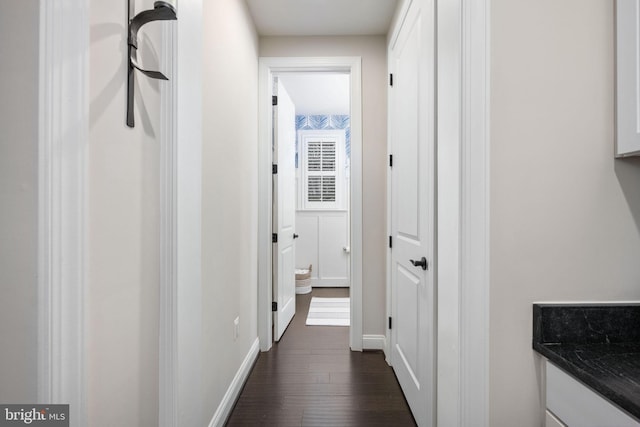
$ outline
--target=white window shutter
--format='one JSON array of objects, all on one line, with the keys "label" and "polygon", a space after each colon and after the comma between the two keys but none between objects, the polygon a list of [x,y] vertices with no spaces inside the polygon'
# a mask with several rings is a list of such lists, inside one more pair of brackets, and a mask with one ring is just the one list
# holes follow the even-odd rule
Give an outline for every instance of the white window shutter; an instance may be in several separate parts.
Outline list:
[{"label": "white window shutter", "polygon": [[301,209],[345,209],[343,198],[344,188],[346,184],[344,167],[344,130],[323,130],[313,131],[300,130],[299,139],[301,143],[302,160],[301,165],[301,177],[302,187],[300,193],[302,202]]},{"label": "white window shutter", "polygon": [[337,158],[336,160],[337,149],[335,141],[312,141],[307,143],[307,160],[306,164],[307,180],[307,202],[325,202],[336,203],[336,190]]}]

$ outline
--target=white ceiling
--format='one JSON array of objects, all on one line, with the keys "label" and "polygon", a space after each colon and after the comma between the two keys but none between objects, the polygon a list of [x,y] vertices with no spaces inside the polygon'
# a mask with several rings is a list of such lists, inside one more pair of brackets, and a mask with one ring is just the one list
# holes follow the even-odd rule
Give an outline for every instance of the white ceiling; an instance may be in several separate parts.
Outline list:
[{"label": "white ceiling", "polygon": [[388,31],[396,6],[397,0],[246,0],[259,34],[263,36],[324,36],[357,35],[385,35]]},{"label": "white ceiling", "polygon": [[323,115],[336,114],[349,115],[349,74],[323,73],[291,73],[289,74],[283,74],[278,76],[286,90],[296,107],[296,114],[303,115]]}]

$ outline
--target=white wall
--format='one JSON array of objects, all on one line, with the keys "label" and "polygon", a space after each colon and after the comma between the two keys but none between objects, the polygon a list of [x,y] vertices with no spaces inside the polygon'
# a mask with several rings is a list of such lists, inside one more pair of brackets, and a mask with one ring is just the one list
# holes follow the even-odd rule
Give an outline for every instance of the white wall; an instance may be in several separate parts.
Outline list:
[{"label": "white wall", "polygon": [[0,186],[0,342],[0,402],[5,403],[35,402],[37,394],[37,292],[38,148],[38,110],[39,0],[0,2],[0,95]]},{"label": "white wall", "polygon": [[[160,83],[137,74],[136,107],[136,127],[132,129],[125,126],[125,108],[127,65],[126,45],[127,2],[114,2],[110,0],[91,0],[90,103],[90,138],[89,161],[88,276],[89,290],[88,313],[88,409],[92,427],[122,425],[154,426],[158,424],[158,396],[159,222],[159,87]],[[157,68],[161,37],[154,22],[139,35],[139,59],[150,68]],[[153,7],[153,0],[136,0],[137,12]]]},{"label": "white wall", "polygon": [[[125,127],[126,53],[126,2],[117,5],[105,0],[93,0],[91,4],[91,73],[89,227],[89,416],[94,426],[129,425],[153,426],[158,424],[158,357],[159,187],[160,85],[169,83],[154,81],[137,75],[136,108],[136,128]],[[204,420],[211,419],[239,366],[257,336],[256,302],[257,264],[257,74],[258,40],[243,1],[207,2],[204,7],[204,56],[202,180],[202,271],[203,285],[202,372]],[[161,23],[153,23],[143,28],[139,57],[148,68],[157,69],[161,50]],[[238,316],[241,321],[238,341],[233,340],[233,320]],[[153,0],[137,1],[137,11],[152,7]],[[104,401],[118,409],[104,413]]]},{"label": "white wall", "polygon": [[[257,337],[257,233],[258,99],[258,38],[245,3],[235,0],[204,1],[204,48],[202,194],[203,365],[204,418],[208,423],[247,353]],[[239,339],[233,340],[233,320],[239,316]]]},{"label": "white wall", "polygon": [[491,0],[491,251],[490,426],[541,426],[537,357],[531,348],[532,330],[532,302],[554,300],[623,300],[640,298],[640,160],[614,160],[614,33],[613,2],[596,0],[540,1],[518,0]]},{"label": "white wall", "polygon": [[260,37],[260,56],[266,57],[311,56],[362,56],[363,148],[363,300],[363,334],[385,334],[385,274],[386,214],[385,204],[386,172],[386,137],[387,85],[386,42],[385,36],[356,36],[352,37]]}]

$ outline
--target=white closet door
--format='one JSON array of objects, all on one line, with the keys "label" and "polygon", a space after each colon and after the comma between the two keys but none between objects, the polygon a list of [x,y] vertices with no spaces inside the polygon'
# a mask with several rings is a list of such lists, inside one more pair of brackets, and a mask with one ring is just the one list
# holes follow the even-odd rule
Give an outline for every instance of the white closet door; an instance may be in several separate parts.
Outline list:
[{"label": "white closet door", "polygon": [[391,50],[391,66],[393,74],[393,85],[390,92],[391,110],[391,145],[393,160],[391,171],[391,221],[392,243],[391,256],[392,324],[390,332],[392,365],[417,423],[421,426],[433,426],[435,401],[434,361],[435,325],[434,294],[434,192],[435,170],[434,166],[435,104],[434,46],[435,42],[434,5],[432,0],[413,1]]}]

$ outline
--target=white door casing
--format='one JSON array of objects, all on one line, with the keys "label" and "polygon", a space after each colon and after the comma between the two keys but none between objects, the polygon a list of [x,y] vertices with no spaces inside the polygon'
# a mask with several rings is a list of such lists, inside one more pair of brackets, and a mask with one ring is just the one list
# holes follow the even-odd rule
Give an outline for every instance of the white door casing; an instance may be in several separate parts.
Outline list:
[{"label": "white door casing", "polygon": [[159,377],[159,427],[203,425],[204,417],[201,394],[202,382],[202,263],[201,224],[202,152],[203,20],[203,0],[191,0],[178,3],[178,21],[163,23],[161,69],[168,73],[171,80],[160,86],[162,120],[159,137],[160,149],[160,296]]},{"label": "white door casing", "polygon": [[90,2],[86,0],[67,0],[54,2],[40,0],[39,71],[38,204],[38,276],[37,401],[44,404],[69,404],[70,426],[87,426],[87,412],[86,299],[87,295],[86,266],[87,233],[86,180],[89,121],[89,80]]},{"label": "white door casing", "polygon": [[361,57],[262,57],[259,61],[259,116],[258,191],[259,195],[258,206],[258,331],[261,351],[268,351],[272,344],[272,317],[271,309],[272,297],[271,226],[272,185],[270,180],[272,165],[272,152],[271,148],[272,120],[271,100],[272,94],[272,78],[274,74],[288,72],[346,72],[350,74],[351,124],[351,147],[349,203],[350,216],[349,225],[349,239],[351,250],[349,263],[351,307],[350,348],[355,351],[363,350],[362,319],[362,103]]},{"label": "white door casing", "polygon": [[[435,99],[434,56],[435,30],[433,1],[413,2],[391,48],[390,66],[393,74],[393,86],[390,92],[391,150],[393,165],[390,170],[391,194],[391,234],[392,238],[391,261],[391,361],[401,386],[419,426],[434,426],[435,388],[434,380],[435,364],[434,352],[435,340],[434,259],[434,188],[435,177],[434,140],[435,134],[434,119]],[[425,266],[416,265],[424,261]]]},{"label": "white door casing", "polygon": [[273,162],[277,167],[277,173],[273,174],[273,232],[278,236],[273,245],[273,297],[278,309],[274,311],[274,340],[278,342],[295,314],[295,247],[294,242],[296,201],[295,196],[295,108],[291,99],[282,83],[278,79],[277,88],[277,105],[273,106],[274,120]]}]

